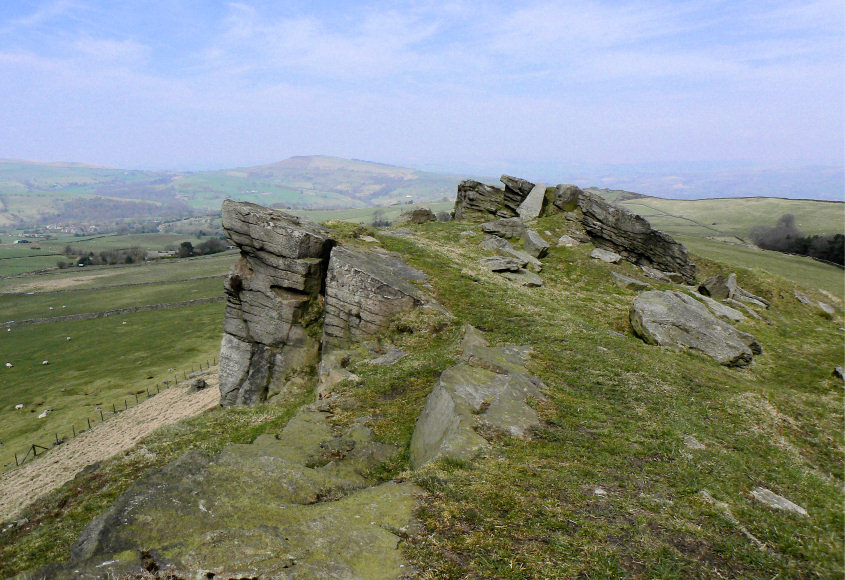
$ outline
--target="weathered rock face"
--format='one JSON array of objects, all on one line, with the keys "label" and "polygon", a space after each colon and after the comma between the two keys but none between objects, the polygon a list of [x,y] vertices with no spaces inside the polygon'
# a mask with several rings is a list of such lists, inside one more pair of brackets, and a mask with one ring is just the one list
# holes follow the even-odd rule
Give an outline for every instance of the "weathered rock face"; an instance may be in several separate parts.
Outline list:
[{"label": "weathered rock face", "polygon": [[335,347],[372,336],[386,330],[392,317],[424,303],[422,294],[411,281],[425,279],[423,273],[407,265],[398,254],[375,248],[366,252],[353,250],[337,246],[332,251],[325,286],[325,317],[323,331],[323,342],[325,347]]},{"label": "weathered rock face", "polygon": [[527,253],[537,258],[544,258],[548,253],[550,246],[540,234],[530,229],[526,229],[522,236],[526,253]]},{"label": "weathered rock face", "polygon": [[47,567],[29,577],[47,579],[141,577],[154,563],[162,577],[204,577],[235,578],[398,578],[408,571],[398,545],[402,534],[414,531],[415,495],[422,491],[408,483],[374,485],[366,476],[367,471],[398,452],[395,447],[372,441],[369,428],[355,424],[339,437],[333,434],[325,413],[308,406],[291,419],[281,433],[261,435],[251,444],[232,444],[215,456],[191,451],[170,464],[143,477],[118,498],[111,508],[88,525],[72,549],[70,562]]},{"label": "weathered rock face", "polygon": [[539,424],[537,413],[526,402],[529,397],[542,398],[540,381],[529,375],[524,366],[530,351],[529,347],[490,347],[485,339],[472,327],[468,327],[464,335],[462,362],[445,370],[428,398],[424,409],[418,420],[411,442],[411,464],[417,468],[441,456],[457,459],[469,459],[478,452],[489,447],[489,443],[473,429],[483,424],[520,437],[526,436],[529,428]]},{"label": "weathered rock face", "polygon": [[320,295],[330,251],[335,243],[328,231],[314,224],[285,213],[249,203],[226,200],[223,205],[222,222],[229,240],[240,248],[241,255],[225,283],[227,301],[220,358],[221,405],[248,404],[265,400],[270,390],[282,388],[277,384],[289,370],[314,362],[319,351],[318,332],[313,332],[322,314],[322,299]]},{"label": "weathered rock face", "polygon": [[472,180],[466,180],[458,185],[457,196],[454,208],[454,219],[468,219],[480,221],[496,217],[507,218],[519,215],[519,207],[535,186],[526,180],[503,175],[500,180],[505,184],[504,188],[488,185]]},{"label": "weathered rock face", "polygon": [[646,265],[666,271],[680,273],[689,284],[695,282],[695,266],[689,262],[686,248],[665,233],[652,229],[648,221],[624,208],[609,203],[596,194],[581,191],[578,198],[578,205],[583,213],[581,222],[587,233],[597,246],[619,253],[627,260],[638,265]]},{"label": "weathered rock face", "polygon": [[526,221],[534,219],[538,217],[542,214],[546,200],[546,188],[544,184],[538,184],[533,187],[520,205],[517,210],[519,216],[522,220]]},{"label": "weathered rock face", "polygon": [[684,293],[675,291],[647,291],[637,296],[630,313],[630,321],[634,331],[648,343],[676,349],[687,348],[699,351],[724,365],[740,367],[746,366],[752,362],[752,355],[762,353],[760,345],[752,335],[740,331],[713,316],[705,305]]}]

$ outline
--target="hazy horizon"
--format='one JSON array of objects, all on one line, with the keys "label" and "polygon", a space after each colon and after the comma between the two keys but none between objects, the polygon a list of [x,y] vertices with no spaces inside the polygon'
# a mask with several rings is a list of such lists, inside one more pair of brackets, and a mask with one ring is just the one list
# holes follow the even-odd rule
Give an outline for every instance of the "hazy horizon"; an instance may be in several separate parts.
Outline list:
[{"label": "hazy horizon", "polygon": [[319,154],[421,168],[464,167],[470,172],[604,165],[735,163],[769,167],[820,165],[840,166],[845,155],[845,31],[842,26],[845,9],[839,0],[752,2],[657,1],[648,4],[591,0],[568,2],[368,2],[346,7],[327,2],[107,2],[103,0],[12,1],[0,4],[0,157],[75,161],[117,167],[195,170],[271,163],[295,155]]}]

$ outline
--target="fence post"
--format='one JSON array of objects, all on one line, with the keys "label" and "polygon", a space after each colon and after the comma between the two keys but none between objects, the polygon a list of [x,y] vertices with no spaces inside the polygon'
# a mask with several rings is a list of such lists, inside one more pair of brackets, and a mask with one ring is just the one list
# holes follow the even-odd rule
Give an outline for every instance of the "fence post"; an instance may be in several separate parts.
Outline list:
[{"label": "fence post", "polygon": [[116,414],[116,407],[114,401],[113,404],[113,414]]},{"label": "fence post", "polygon": [[136,402],[136,406],[137,405],[139,401],[138,394],[139,393],[135,393]]},{"label": "fence post", "polygon": [[34,456],[37,457],[37,452],[36,448],[34,444],[32,444],[31,449],[33,453]]},{"label": "fence post", "polygon": [[56,443],[58,446],[59,442],[60,444],[57,432],[55,435]]},{"label": "fence post", "polygon": [[124,400],[124,404],[125,410],[128,409],[127,403],[125,398]]},{"label": "fence post", "polygon": [[160,391],[159,385],[157,382],[156,387],[156,389],[157,395]]},{"label": "fence post", "polygon": [[100,409],[101,418],[101,422],[104,422],[104,415],[102,409]]},{"label": "fence post", "polygon": [[76,438],[76,434],[75,425],[72,425],[73,433],[73,437]]},{"label": "fence post", "polygon": [[14,453],[16,466],[19,466],[19,464],[16,452]]}]

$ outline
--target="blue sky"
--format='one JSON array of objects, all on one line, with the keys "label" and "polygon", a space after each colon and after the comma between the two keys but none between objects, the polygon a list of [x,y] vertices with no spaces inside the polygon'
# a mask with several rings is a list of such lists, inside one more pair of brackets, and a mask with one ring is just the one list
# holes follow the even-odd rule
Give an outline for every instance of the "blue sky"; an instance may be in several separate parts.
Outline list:
[{"label": "blue sky", "polygon": [[0,157],[88,162],[121,167],[191,169],[253,165],[277,161],[293,155],[326,154],[411,166],[485,171],[496,167],[695,162],[736,162],[769,165],[842,164],[845,151],[845,6],[841,0],[766,1],[544,2],[413,1],[405,2],[254,2],[49,0],[41,2],[6,0],[0,4]]}]

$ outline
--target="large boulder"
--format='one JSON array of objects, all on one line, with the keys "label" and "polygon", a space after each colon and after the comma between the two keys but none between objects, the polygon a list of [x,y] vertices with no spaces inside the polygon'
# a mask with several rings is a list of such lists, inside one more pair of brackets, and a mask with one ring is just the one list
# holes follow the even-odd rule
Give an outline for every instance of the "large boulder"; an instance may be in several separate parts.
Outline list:
[{"label": "large boulder", "polygon": [[558,184],[555,189],[552,203],[558,210],[565,212],[573,212],[578,206],[578,200],[583,192],[578,186],[570,184]]},{"label": "large boulder", "polygon": [[397,221],[401,223],[420,224],[437,220],[436,214],[428,208],[418,208],[411,211],[402,212]]},{"label": "large boulder", "polygon": [[249,404],[266,400],[269,392],[281,390],[280,382],[289,371],[315,362],[320,347],[312,328],[320,323],[322,312],[320,294],[330,252],[335,243],[326,229],[292,215],[249,203],[225,200],[222,209],[222,225],[230,241],[238,247],[241,254],[224,284],[227,299],[224,320],[224,331],[220,356],[220,388],[222,405]]},{"label": "large boulder", "polygon": [[522,237],[526,253],[527,253],[536,258],[542,258],[547,255],[550,247],[549,243],[538,233],[530,229],[526,229],[523,233]]},{"label": "large boulder", "polygon": [[695,267],[688,259],[686,248],[668,235],[652,228],[647,220],[619,206],[609,203],[597,194],[581,191],[578,195],[578,206],[583,213],[581,222],[586,232],[597,246],[616,252],[632,263],[650,266],[661,270],[680,273],[686,282],[691,283],[695,282]]},{"label": "large boulder", "polygon": [[407,265],[399,255],[382,249],[354,250],[338,246],[333,249],[325,282],[325,316],[323,328],[323,347],[338,347],[376,335],[386,330],[393,316],[421,305],[425,302],[423,295],[412,281],[425,279],[425,274]]},{"label": "large boulder", "polygon": [[753,354],[758,354],[762,352],[760,345],[752,335],[740,331],[715,317],[705,305],[684,293],[675,291],[648,291],[639,295],[635,300],[630,313],[630,321],[635,333],[648,343],[676,349],[687,348],[701,352],[726,366],[743,367],[751,363]]},{"label": "large boulder", "polygon": [[464,334],[462,362],[445,370],[426,401],[425,407],[418,420],[412,437],[410,456],[412,467],[418,468],[439,457],[463,460],[471,459],[478,452],[489,448],[489,444],[475,429],[482,427],[501,431],[517,437],[526,437],[530,428],[540,424],[537,412],[526,403],[530,397],[542,398],[540,381],[529,375],[524,366],[531,348],[514,346],[492,347],[473,327],[468,327]]},{"label": "large boulder", "polygon": [[546,200],[546,188],[544,184],[537,184],[531,190],[517,209],[519,217],[524,221],[532,220],[538,217],[542,214]]}]

